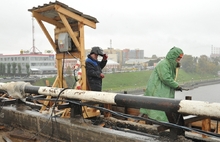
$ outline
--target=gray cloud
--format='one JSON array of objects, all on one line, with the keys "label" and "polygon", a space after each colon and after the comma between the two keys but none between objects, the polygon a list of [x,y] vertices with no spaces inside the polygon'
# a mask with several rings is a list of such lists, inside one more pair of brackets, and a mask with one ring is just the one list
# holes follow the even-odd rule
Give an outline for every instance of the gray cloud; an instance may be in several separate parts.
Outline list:
[{"label": "gray cloud", "polygon": [[[145,50],[145,55],[148,56],[155,54],[159,56],[165,56],[169,49],[174,46],[182,48],[185,53],[195,56],[206,55],[211,55],[211,46],[220,47],[219,32],[220,34],[220,19],[219,15],[220,11],[219,7],[220,1],[218,0],[186,0],[182,1],[170,0],[156,0],[152,1],[148,0],[139,0],[135,1],[117,0],[106,1],[100,0],[82,0],[78,1],[66,0],[60,1],[73,8],[91,16],[96,17],[99,22],[96,29],[92,29],[89,27],[85,27],[85,43],[86,49],[96,45],[106,48],[110,46],[110,40],[112,40],[112,48],[121,49],[127,48],[132,49],[141,49]],[[51,2],[46,0],[31,1],[29,0],[16,1],[12,0],[8,0],[4,2],[4,6],[0,10],[2,14],[0,15],[1,21],[0,31],[1,43],[1,53],[6,54],[14,54],[19,53],[20,49],[30,49],[32,46],[32,25],[31,14],[28,9]],[[43,51],[46,49],[52,49],[44,34],[35,20],[34,26],[35,25],[34,33],[35,39],[35,46],[39,49]],[[53,38],[53,26],[47,25]]]}]

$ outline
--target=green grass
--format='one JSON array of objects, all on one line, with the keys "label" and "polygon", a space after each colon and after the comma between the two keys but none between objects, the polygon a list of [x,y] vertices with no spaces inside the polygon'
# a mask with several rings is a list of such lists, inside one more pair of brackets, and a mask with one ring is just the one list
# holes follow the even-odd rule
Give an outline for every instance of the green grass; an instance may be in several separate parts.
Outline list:
[{"label": "green grass", "polygon": [[33,84],[33,85],[38,86],[46,86],[46,80],[48,80],[50,84],[51,87],[52,85],[52,84],[55,80],[57,78],[53,77],[51,78],[44,78],[39,80],[34,83]]},{"label": "green grass", "polygon": [[105,74],[105,78],[103,80],[103,91],[116,91],[131,90],[145,88],[147,80],[148,80],[150,75],[152,71],[141,71],[137,72],[131,72],[119,73]]},{"label": "green grass", "polygon": [[[112,92],[117,91],[122,91],[126,90],[126,91],[138,89],[145,89],[150,75],[152,73],[152,69],[148,71],[129,72],[123,73],[118,73],[106,74],[104,79],[103,82],[103,91],[108,91]],[[191,82],[202,81],[215,78],[216,76],[208,74],[203,74],[201,75],[193,73],[187,73],[184,71],[180,69],[177,78],[177,82],[181,84],[183,84]]]},{"label": "green grass", "polygon": [[[146,87],[147,82],[151,73],[152,73],[152,70],[148,70],[150,71],[143,71],[131,72],[117,73],[105,74],[105,78],[103,79],[103,83],[102,90],[108,92],[127,91],[139,89],[145,89]],[[177,79],[177,82],[181,84],[192,82],[202,81],[210,79],[216,78],[218,77],[213,75],[207,74],[203,74],[201,75],[197,74],[193,74],[187,73],[180,69]],[[70,87],[71,89],[75,82],[73,77],[67,77],[66,80],[69,85],[69,89]],[[41,86],[45,86],[45,83],[46,79],[42,79],[33,84],[34,85]],[[56,78],[47,78],[51,84],[51,86],[55,79]]]},{"label": "green grass", "polygon": [[186,71],[180,70],[177,78],[177,82],[180,82],[178,83],[183,84],[189,82],[194,82],[203,81],[219,77],[217,76],[215,76],[211,74],[202,74],[188,73],[184,72]]}]

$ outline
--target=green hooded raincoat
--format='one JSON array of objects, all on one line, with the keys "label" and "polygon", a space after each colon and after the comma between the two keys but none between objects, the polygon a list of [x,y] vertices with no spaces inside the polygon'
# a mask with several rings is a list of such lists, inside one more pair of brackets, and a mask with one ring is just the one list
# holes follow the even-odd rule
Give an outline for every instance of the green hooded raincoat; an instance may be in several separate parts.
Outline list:
[{"label": "green hooded raincoat", "polygon": [[[183,51],[179,48],[177,47],[173,47],[167,54],[165,59],[161,60],[157,65],[151,75],[148,81],[146,91],[144,95],[147,96],[159,97],[168,98],[174,98],[175,92],[175,88],[179,87],[178,86],[178,83],[174,80],[176,75],[176,68],[177,64],[176,60],[180,54],[183,54]],[[152,110],[141,108],[140,111],[140,113],[147,114],[149,118],[151,118],[160,121],[168,121],[166,116],[165,112],[162,111]]]}]

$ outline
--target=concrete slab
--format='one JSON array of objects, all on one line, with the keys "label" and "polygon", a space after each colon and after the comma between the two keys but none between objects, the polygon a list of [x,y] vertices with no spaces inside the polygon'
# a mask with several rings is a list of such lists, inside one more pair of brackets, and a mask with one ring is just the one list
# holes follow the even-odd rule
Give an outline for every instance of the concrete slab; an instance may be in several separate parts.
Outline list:
[{"label": "concrete slab", "polygon": [[127,132],[119,131],[94,125],[93,126],[89,120],[85,120],[81,118],[68,119],[66,118],[53,118],[49,115],[45,115],[35,111],[31,110],[18,110],[12,106],[6,106],[1,109],[0,122],[5,124],[12,125],[25,129],[36,132],[36,134],[51,137],[63,141],[76,142],[74,141],[81,142],[108,142],[144,142],[149,141],[160,142],[155,138]]}]

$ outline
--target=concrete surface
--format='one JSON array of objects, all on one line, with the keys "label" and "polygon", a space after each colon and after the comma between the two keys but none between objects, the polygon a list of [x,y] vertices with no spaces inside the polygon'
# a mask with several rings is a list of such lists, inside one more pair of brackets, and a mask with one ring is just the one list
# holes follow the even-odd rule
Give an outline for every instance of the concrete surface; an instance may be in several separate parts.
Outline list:
[{"label": "concrete surface", "polygon": [[45,115],[38,112],[34,112],[33,110],[18,110],[12,106],[6,106],[1,109],[0,116],[0,123],[22,129],[27,130],[32,132],[32,136],[29,137],[33,137],[33,134],[37,138],[43,136],[47,138],[51,138],[57,141],[76,142],[145,142],[149,141],[160,142],[156,138],[150,137],[145,136],[132,133],[124,132],[98,126],[92,125],[90,121],[79,118],[70,119],[68,118],[53,118],[49,115]]}]

